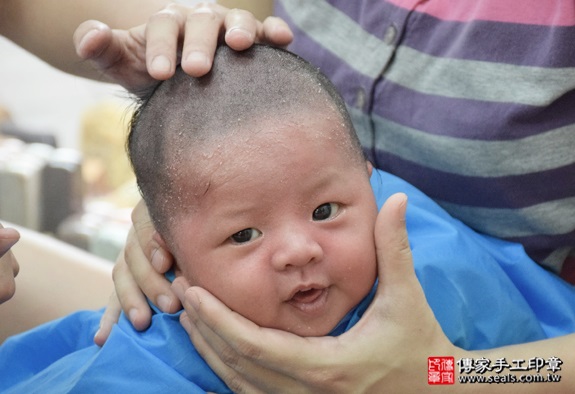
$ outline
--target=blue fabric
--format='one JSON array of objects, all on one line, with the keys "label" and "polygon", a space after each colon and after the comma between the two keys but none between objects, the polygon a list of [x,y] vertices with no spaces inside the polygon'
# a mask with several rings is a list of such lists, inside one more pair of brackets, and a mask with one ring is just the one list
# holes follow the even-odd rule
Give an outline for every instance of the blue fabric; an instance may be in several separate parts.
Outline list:
[{"label": "blue fabric", "polygon": [[[402,180],[383,172],[375,171],[372,177],[372,185],[380,206],[392,193],[402,191],[409,196],[407,223],[417,274],[429,302],[446,334],[456,345],[469,349],[479,349],[546,338],[575,331],[575,289],[540,267],[526,256],[521,246],[479,235],[451,217],[422,193]],[[102,312],[82,311],[11,338],[0,347],[0,391],[4,393],[75,393],[103,392],[109,393],[206,392],[229,392],[226,386],[211,370],[195,350],[178,320],[179,314],[156,313],[148,330],[137,333],[123,314],[102,349],[92,344],[92,339],[97,329]],[[338,335],[346,331],[357,322],[373,298],[375,290],[340,322],[332,334]]]}]

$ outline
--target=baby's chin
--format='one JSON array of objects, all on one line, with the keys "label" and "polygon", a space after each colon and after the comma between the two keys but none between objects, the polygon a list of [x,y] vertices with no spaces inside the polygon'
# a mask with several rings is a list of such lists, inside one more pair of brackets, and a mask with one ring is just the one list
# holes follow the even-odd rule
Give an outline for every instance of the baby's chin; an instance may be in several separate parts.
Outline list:
[{"label": "baby's chin", "polygon": [[308,326],[303,326],[305,325],[290,328],[283,330],[302,337],[319,337],[326,336],[334,329],[337,323],[328,329]]},{"label": "baby's chin", "polygon": [[263,324],[263,326],[288,332],[303,337],[319,337],[328,335],[344,317],[345,313],[341,316],[333,317],[326,317],[320,320],[316,319],[310,320],[309,322],[303,321],[298,321],[291,324]]}]

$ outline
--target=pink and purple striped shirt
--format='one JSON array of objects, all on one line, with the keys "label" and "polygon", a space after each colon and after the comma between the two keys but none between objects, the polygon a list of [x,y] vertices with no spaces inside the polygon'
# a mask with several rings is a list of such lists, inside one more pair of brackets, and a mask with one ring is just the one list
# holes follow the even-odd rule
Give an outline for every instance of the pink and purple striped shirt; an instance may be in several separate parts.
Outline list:
[{"label": "pink and purple striped shirt", "polygon": [[349,107],[356,129],[369,158],[377,167],[399,176],[421,189],[452,214],[479,232],[522,243],[532,258],[557,273],[575,267],[575,0],[384,0],[285,0],[277,2],[276,11],[294,29],[295,39],[290,49],[315,64],[336,84]]}]

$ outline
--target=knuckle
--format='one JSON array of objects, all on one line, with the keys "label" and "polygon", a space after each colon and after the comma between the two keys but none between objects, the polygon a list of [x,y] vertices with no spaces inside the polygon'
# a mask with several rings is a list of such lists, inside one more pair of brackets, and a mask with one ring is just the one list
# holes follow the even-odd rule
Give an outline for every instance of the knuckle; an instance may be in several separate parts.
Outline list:
[{"label": "knuckle", "polygon": [[226,346],[221,352],[221,360],[227,365],[233,369],[236,368],[239,363],[240,359],[240,357],[238,353],[231,347],[230,346]]},{"label": "knuckle", "polygon": [[243,358],[250,360],[259,360],[262,354],[261,350],[256,346],[251,343],[244,340],[240,340],[235,346],[235,353],[237,358],[238,353]]},{"label": "knuckle", "polygon": [[243,380],[240,378],[238,374],[233,371],[234,372],[227,373],[223,379],[231,390],[235,393],[239,394],[246,393],[246,389],[245,389]]},{"label": "knuckle", "polygon": [[167,7],[158,12],[154,14],[150,17],[150,23],[167,21],[168,22],[178,22],[180,17],[178,12],[174,9],[171,9]]},{"label": "knuckle", "polygon": [[216,10],[213,3],[207,2],[200,2],[193,6],[192,8],[192,12],[197,13],[216,13]]},{"label": "knuckle", "polygon": [[234,18],[251,19],[255,19],[254,15],[250,12],[249,11],[237,8],[233,8],[235,9],[231,9],[228,13],[228,15],[234,17]]},{"label": "knuckle", "polygon": [[210,21],[221,21],[223,17],[222,16],[215,4],[207,3],[200,3],[195,6],[191,8],[191,9],[187,14],[187,19],[188,21],[193,19],[198,18],[206,19]]}]

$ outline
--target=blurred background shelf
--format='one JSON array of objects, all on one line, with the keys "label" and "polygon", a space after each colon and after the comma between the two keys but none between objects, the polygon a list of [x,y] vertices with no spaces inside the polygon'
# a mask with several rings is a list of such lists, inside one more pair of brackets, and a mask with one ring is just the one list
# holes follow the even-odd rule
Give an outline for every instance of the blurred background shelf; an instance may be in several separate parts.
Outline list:
[{"label": "blurred background shelf", "polygon": [[[124,152],[125,127],[130,115],[131,100],[124,89],[116,85],[100,83],[69,75],[53,68],[0,36],[0,220],[14,223],[64,240],[73,245],[113,261],[124,242],[130,223],[129,214],[138,196]],[[14,137],[21,139],[21,144]]]}]

